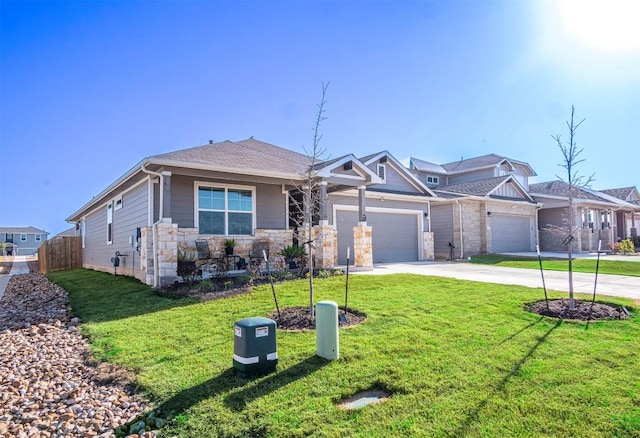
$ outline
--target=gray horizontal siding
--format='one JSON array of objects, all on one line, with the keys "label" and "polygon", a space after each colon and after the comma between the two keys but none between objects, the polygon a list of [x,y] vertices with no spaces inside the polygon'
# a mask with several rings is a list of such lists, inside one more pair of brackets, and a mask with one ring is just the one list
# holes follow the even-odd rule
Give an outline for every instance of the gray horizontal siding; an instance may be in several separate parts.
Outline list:
[{"label": "gray horizontal siding", "polygon": [[92,265],[108,267],[112,266],[110,259],[115,255],[116,251],[128,255],[121,258],[121,266],[131,267],[135,262],[135,268],[139,268],[139,253],[135,252],[129,241],[131,235],[135,237],[137,228],[147,226],[148,222],[148,185],[143,183],[123,195],[123,208],[113,211],[113,233],[112,244],[107,244],[107,205],[101,207],[85,218],[85,247],[83,251],[83,263]]},{"label": "gray horizontal siding", "polygon": [[252,184],[240,181],[223,181],[212,179],[199,178],[177,175],[173,175],[171,179],[171,220],[181,228],[192,228],[197,227],[195,216],[195,181],[201,181],[213,184],[218,183],[222,185],[242,185],[255,187],[256,201],[256,222],[257,228],[274,229],[284,229],[287,224],[287,198],[282,192],[281,185],[273,184]]},{"label": "gray horizontal siding", "polygon": [[431,228],[434,233],[434,252],[436,258],[445,258],[449,257],[449,242],[454,243],[453,206],[452,204],[446,204],[444,205],[432,205],[431,210]]}]

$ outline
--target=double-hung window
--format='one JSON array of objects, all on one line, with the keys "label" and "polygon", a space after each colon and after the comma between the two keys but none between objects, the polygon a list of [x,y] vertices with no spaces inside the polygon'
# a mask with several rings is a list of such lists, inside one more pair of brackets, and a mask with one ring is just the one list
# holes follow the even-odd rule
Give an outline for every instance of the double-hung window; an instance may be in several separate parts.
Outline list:
[{"label": "double-hung window", "polygon": [[196,205],[199,234],[222,235],[249,235],[253,233],[255,218],[255,191],[253,187],[212,185],[200,183],[196,185],[197,196]]},{"label": "double-hung window", "polygon": [[39,234],[35,234],[35,240],[36,242],[40,242],[41,240],[41,235]]},{"label": "double-hung window", "polygon": [[20,241],[22,242],[26,242],[27,240],[27,234],[20,234]]}]

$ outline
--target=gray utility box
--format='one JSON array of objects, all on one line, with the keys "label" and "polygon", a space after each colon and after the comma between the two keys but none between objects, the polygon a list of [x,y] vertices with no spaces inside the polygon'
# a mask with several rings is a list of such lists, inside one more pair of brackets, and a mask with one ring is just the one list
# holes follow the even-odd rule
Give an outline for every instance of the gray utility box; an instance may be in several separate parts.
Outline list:
[{"label": "gray utility box", "polygon": [[233,365],[236,370],[242,374],[262,374],[275,371],[278,362],[276,340],[276,322],[270,319],[262,317],[253,317],[237,321],[234,326],[234,346]]}]

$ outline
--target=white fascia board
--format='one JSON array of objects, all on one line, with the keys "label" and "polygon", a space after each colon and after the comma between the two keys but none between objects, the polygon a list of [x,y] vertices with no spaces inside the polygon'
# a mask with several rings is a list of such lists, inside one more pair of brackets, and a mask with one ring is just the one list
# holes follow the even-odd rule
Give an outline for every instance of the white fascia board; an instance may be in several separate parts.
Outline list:
[{"label": "white fascia board", "polygon": [[325,178],[329,178],[332,176],[341,176],[339,175],[335,175],[331,173],[331,170],[337,167],[342,166],[347,162],[352,161],[356,167],[357,166],[360,171],[371,178],[371,184],[383,184],[384,182],[378,175],[369,169],[366,165],[356,158],[352,153],[343,157],[339,160],[321,169],[317,172],[317,176]]},{"label": "white fascia board", "polygon": [[524,188],[519,182],[513,175],[509,175],[506,179],[499,184],[492,190],[488,193],[491,194],[499,188],[509,182],[515,183],[522,195],[523,195],[532,202],[536,202],[535,201],[527,192]]},{"label": "white fascia board", "polygon": [[[436,198],[426,197],[422,195],[405,195],[401,194],[384,192],[374,191],[365,191],[366,198],[376,198],[383,197],[387,200],[409,201],[416,202],[423,202],[427,203],[436,200],[440,200],[440,198]],[[356,197],[360,196],[357,190],[350,189],[329,194],[329,196],[334,195]]]},{"label": "white fascia board", "polygon": [[395,169],[404,175],[407,181],[417,189],[422,191],[434,197],[438,197],[431,190],[414,175],[392,155],[387,151],[383,151],[378,154],[374,156],[367,160],[364,164],[368,166],[374,162],[379,160],[381,157],[386,156],[388,161],[391,161],[393,164]]}]

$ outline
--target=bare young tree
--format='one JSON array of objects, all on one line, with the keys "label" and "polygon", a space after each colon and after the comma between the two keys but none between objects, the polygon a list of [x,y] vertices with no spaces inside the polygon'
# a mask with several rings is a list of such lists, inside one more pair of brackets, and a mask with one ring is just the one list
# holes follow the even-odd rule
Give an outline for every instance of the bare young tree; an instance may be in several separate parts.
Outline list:
[{"label": "bare young tree", "polygon": [[560,135],[552,135],[563,155],[563,163],[558,165],[567,171],[567,178],[565,181],[562,177],[555,175],[561,180],[568,184],[567,199],[568,197],[568,205],[565,211],[564,222],[568,229],[568,234],[563,243],[567,245],[568,261],[569,289],[569,305],[570,309],[574,309],[575,305],[574,300],[573,277],[572,267],[574,234],[575,229],[575,199],[580,188],[588,187],[594,179],[593,174],[587,178],[580,174],[576,169],[577,165],[585,161],[579,157],[584,150],[578,148],[575,139],[575,133],[578,128],[585,120],[584,118],[576,123],[574,119],[574,107],[572,104],[571,111],[571,120],[566,122],[569,132],[569,139],[568,143],[563,142]]},{"label": "bare young tree", "polygon": [[326,95],[329,83],[323,83],[321,101],[317,106],[318,110],[313,129],[313,141],[310,147],[303,146],[304,153],[310,158],[304,171],[301,175],[302,184],[295,184],[295,190],[301,197],[294,196],[290,198],[294,212],[292,218],[299,230],[305,228],[306,241],[302,242],[307,251],[307,261],[309,276],[309,314],[314,317],[314,299],[313,244],[312,232],[314,217],[319,209],[320,199],[319,185],[320,181],[317,176],[319,164],[328,159],[326,149],[320,146],[322,138],[320,127],[323,121],[327,119],[325,115]]}]

